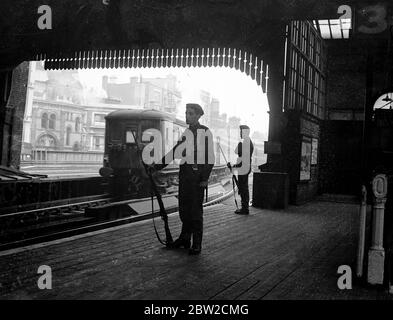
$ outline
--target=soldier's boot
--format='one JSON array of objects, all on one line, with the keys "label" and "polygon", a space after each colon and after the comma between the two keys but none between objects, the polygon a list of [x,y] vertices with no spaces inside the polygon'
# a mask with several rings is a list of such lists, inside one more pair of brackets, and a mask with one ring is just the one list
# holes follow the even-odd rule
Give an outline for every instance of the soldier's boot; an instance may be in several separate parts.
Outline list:
[{"label": "soldier's boot", "polygon": [[172,248],[174,248],[175,249],[183,247],[186,249],[189,249],[191,245],[191,234],[183,231],[183,229],[178,239],[176,240],[167,247]]},{"label": "soldier's boot", "polygon": [[182,221],[182,227],[181,232],[178,239],[176,240],[171,244],[167,247],[177,249],[183,247],[186,249],[189,249],[191,245],[191,225],[189,221]]},{"label": "soldier's boot", "polygon": [[193,235],[193,243],[191,249],[189,250],[189,254],[192,255],[197,255],[201,253],[202,234],[202,233],[203,232],[194,232]]},{"label": "soldier's boot", "polygon": [[248,215],[249,213],[249,196],[247,192],[246,193],[242,195],[241,204],[241,209],[238,209],[234,212],[237,214],[244,215]]},{"label": "soldier's boot", "polygon": [[249,210],[248,207],[243,207],[240,209],[238,209],[234,212],[237,214],[243,215],[247,215],[249,214]]},{"label": "soldier's boot", "polygon": [[172,248],[174,248],[175,249],[183,247],[186,249],[189,249],[191,245],[191,241],[189,240],[184,239],[179,237],[179,238],[174,241],[174,242],[167,247]]}]

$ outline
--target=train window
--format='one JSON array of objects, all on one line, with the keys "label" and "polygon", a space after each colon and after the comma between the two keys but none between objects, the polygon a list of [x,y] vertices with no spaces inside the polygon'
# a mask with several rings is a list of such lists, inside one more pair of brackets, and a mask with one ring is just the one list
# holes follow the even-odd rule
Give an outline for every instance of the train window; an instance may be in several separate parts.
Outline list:
[{"label": "train window", "polygon": [[123,140],[123,130],[124,130],[123,126],[117,123],[108,123],[109,130],[107,130],[108,134],[108,139],[113,140]]},{"label": "train window", "polygon": [[135,139],[137,137],[137,133],[135,129],[127,129],[126,134],[126,143],[130,143],[131,144],[136,142]]}]

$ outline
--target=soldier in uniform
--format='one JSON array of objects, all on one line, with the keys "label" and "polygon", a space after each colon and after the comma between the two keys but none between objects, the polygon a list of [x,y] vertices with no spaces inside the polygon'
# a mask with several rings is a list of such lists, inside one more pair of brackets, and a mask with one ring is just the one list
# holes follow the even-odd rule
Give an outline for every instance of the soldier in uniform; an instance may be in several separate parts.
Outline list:
[{"label": "soldier in uniform", "polygon": [[[248,215],[249,213],[249,193],[248,178],[251,171],[251,163],[253,151],[254,149],[253,144],[249,136],[250,128],[246,125],[240,125],[240,137],[243,141],[239,142],[237,148],[236,146],[235,153],[238,155],[237,162],[233,167],[238,169],[238,184],[239,192],[241,199],[241,209],[237,209],[234,213]],[[228,162],[228,167],[232,166]]]},{"label": "soldier in uniform", "polygon": [[[204,113],[200,105],[191,103],[186,105],[186,123],[190,126],[186,130],[181,139],[167,155],[162,160],[162,164],[154,164],[154,169],[161,170],[170,163],[165,163],[165,159],[179,159],[179,155],[176,151],[185,141],[187,137],[191,137],[193,146],[192,150],[194,154],[190,156],[195,161],[188,161],[185,152],[189,152],[191,149],[184,149],[180,157],[183,159],[179,169],[179,192],[178,196],[179,202],[179,214],[182,224],[182,228],[180,236],[170,247],[177,248],[183,247],[189,250],[190,255],[201,253],[201,247],[203,231],[203,202],[204,192],[208,185],[208,180],[214,164],[214,151],[212,134],[208,128],[199,123],[199,119]],[[190,248],[192,239],[192,247]],[[187,130],[189,131],[187,136]]]}]

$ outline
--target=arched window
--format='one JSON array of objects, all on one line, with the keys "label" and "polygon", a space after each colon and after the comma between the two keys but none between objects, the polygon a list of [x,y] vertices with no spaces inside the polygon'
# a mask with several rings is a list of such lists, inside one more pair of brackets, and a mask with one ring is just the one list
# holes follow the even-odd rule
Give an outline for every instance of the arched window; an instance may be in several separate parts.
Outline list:
[{"label": "arched window", "polygon": [[376,101],[373,108],[374,110],[379,109],[390,109],[390,111],[393,107],[393,92],[387,92],[380,96]]},{"label": "arched window", "polygon": [[81,128],[80,119],[78,116],[75,120],[75,132],[80,132]]},{"label": "arched window", "polygon": [[68,146],[70,145],[71,131],[72,130],[70,126],[68,126],[66,130],[66,145]]},{"label": "arched window", "polygon": [[47,113],[43,113],[41,117],[41,127],[46,129],[47,127],[48,129],[48,115]]},{"label": "arched window", "polygon": [[49,123],[49,129],[55,129],[56,114],[55,116],[55,114],[51,114],[50,116]]}]

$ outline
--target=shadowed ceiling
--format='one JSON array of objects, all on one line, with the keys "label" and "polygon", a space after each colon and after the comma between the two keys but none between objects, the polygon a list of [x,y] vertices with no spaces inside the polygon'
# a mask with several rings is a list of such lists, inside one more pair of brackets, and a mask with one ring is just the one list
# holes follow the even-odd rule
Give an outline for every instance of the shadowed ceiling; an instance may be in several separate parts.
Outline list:
[{"label": "shadowed ceiling", "polygon": [[[45,1],[39,0],[2,0],[0,6],[0,59],[2,68],[13,66],[22,61],[32,59],[36,53],[53,53],[80,50],[152,48],[207,47],[237,47],[257,53],[263,51],[265,55],[274,54],[279,37],[283,35],[283,26],[288,20],[299,19],[338,18],[337,9],[344,1],[332,0],[190,0],[75,0],[70,1],[52,0]],[[52,8],[52,30],[40,30],[37,26],[37,20],[41,15],[37,13],[38,7],[45,4]],[[357,1],[346,1],[346,5]]]}]

